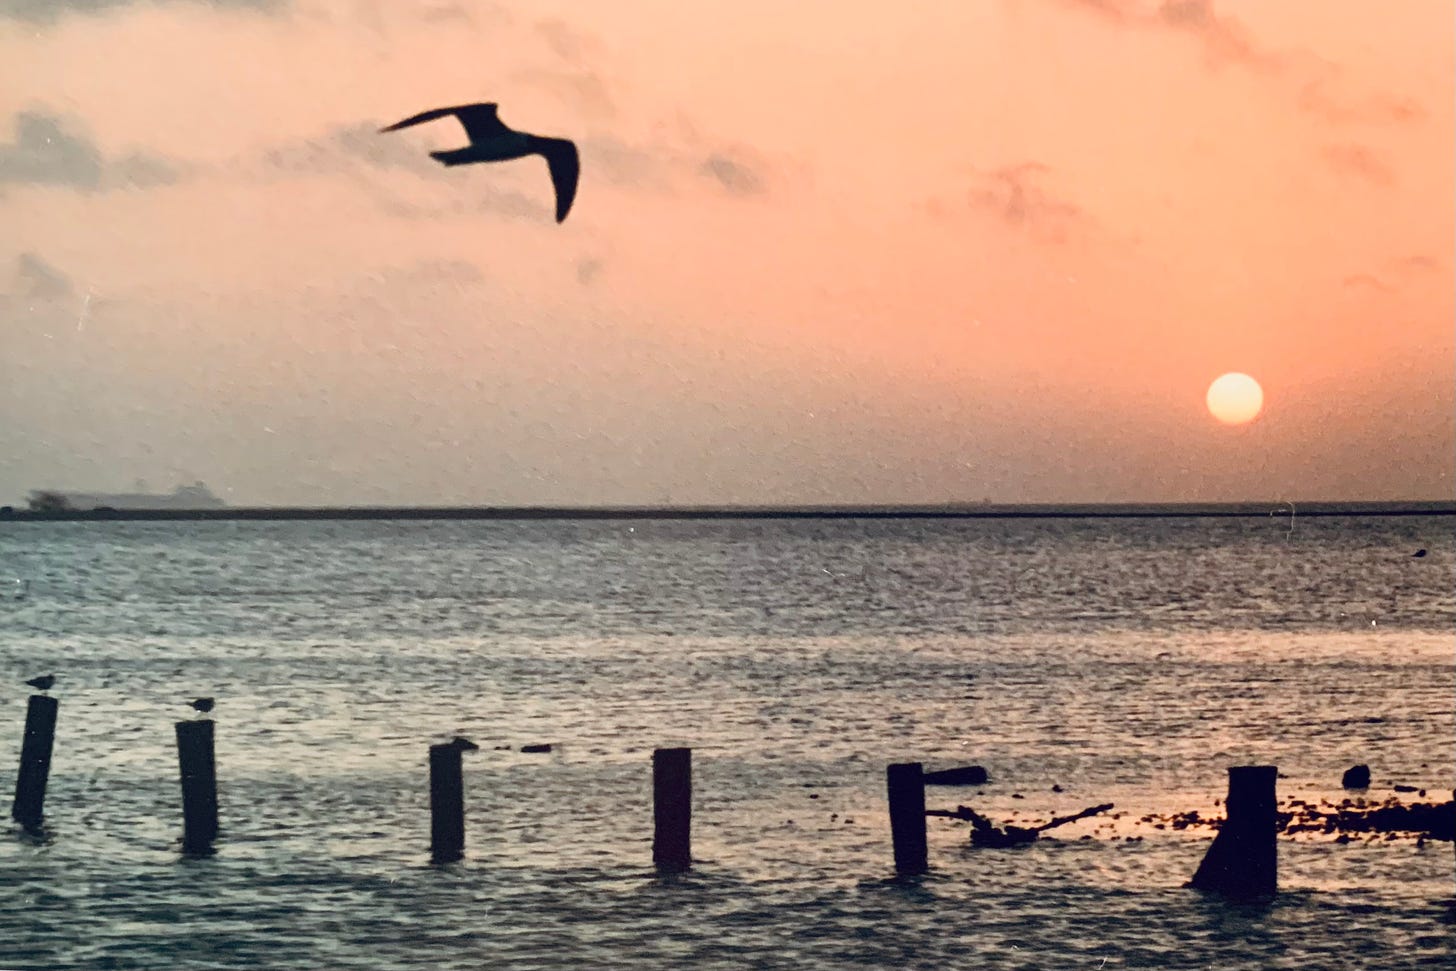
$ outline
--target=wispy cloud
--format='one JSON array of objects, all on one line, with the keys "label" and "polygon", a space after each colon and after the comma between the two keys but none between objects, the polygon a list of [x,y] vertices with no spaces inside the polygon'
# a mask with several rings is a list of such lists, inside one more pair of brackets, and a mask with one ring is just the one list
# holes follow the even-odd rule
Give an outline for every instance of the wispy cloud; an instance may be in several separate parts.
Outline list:
[{"label": "wispy cloud", "polygon": [[[379,133],[379,122],[354,122],[312,137],[280,144],[234,164],[247,177],[268,179],[336,175],[352,176],[365,187],[383,213],[401,218],[422,219],[467,215],[484,212],[541,222],[554,221],[552,191],[544,162],[539,173],[540,198],[506,185],[488,179],[472,179],[468,192],[459,191],[463,171],[442,166],[411,138]],[[391,173],[411,176],[403,181],[389,177]],[[459,144],[465,144],[466,138],[460,131]]]},{"label": "wispy cloud", "polygon": [[23,252],[17,258],[14,276],[14,295],[27,300],[50,300],[63,299],[75,291],[71,281],[66,274],[33,252]]},{"label": "wispy cloud", "polygon": [[[438,176],[445,170],[407,138],[379,133],[382,124],[370,121],[350,123],[311,138],[295,140],[264,151],[262,158],[263,165],[280,172],[325,174],[363,167],[378,169],[402,169],[423,176]],[[459,140],[463,145],[466,140],[462,131]]]},{"label": "wispy cloud", "polygon": [[0,143],[0,184],[27,184],[60,185],[90,191],[124,188],[139,188],[176,182],[179,176],[179,167],[155,156],[137,154],[108,158],[86,134],[73,130],[58,117],[36,112],[22,112],[16,116],[14,141]]},{"label": "wispy cloud", "polygon": [[1402,258],[1398,262],[1398,267],[1403,271],[1419,273],[1426,273],[1438,269],[1439,265],[1437,261],[1426,255],[1417,254]]},{"label": "wispy cloud", "polygon": [[1288,86],[1298,108],[1331,124],[1382,124],[1415,122],[1425,117],[1426,111],[1416,99],[1387,92],[1353,92],[1338,66],[1309,52],[1277,50],[1260,42],[1251,30],[1235,16],[1218,11],[1212,0],[1071,0],[1051,0],[1061,7],[1096,17],[1109,25],[1182,35],[1196,40],[1207,64],[1213,67],[1237,66],[1276,78]]},{"label": "wispy cloud", "polygon": [[1375,92],[1359,95],[1344,91],[1339,71],[1329,64],[1318,77],[1313,77],[1303,82],[1298,95],[1298,103],[1302,110],[1332,124],[1342,125],[1349,124],[1377,125],[1410,123],[1424,119],[1426,111],[1416,99],[1383,92]]},{"label": "wispy cloud", "polygon": [[1354,144],[1337,144],[1324,146],[1323,156],[1328,164],[1337,172],[1364,180],[1377,185],[1386,186],[1394,184],[1395,178],[1394,172],[1386,162],[1370,148]]},{"label": "wispy cloud", "polygon": [[[963,198],[973,212],[992,219],[1009,229],[1025,233],[1045,242],[1059,243],[1067,241],[1076,230],[1091,225],[1092,220],[1082,207],[1048,189],[1045,185],[1051,172],[1047,166],[1036,162],[1024,162],[973,173],[973,182]],[[933,215],[951,215],[959,205],[933,200],[928,207]]]},{"label": "wispy cloud", "polygon": [[417,289],[436,290],[450,288],[465,288],[474,286],[484,281],[485,277],[479,267],[472,263],[461,260],[430,259],[403,266],[389,267],[371,274],[371,283],[382,284],[388,287],[402,287],[413,290]]},{"label": "wispy cloud", "polygon": [[699,172],[731,195],[742,196],[758,195],[765,191],[764,177],[754,163],[741,155],[733,155],[715,151],[701,162]]},{"label": "wispy cloud", "polygon": [[49,25],[68,15],[96,15],[124,7],[166,2],[195,4],[235,10],[274,11],[285,9],[289,4],[289,0],[0,0],[0,18],[9,18],[39,25]]},{"label": "wispy cloud", "polygon": [[577,262],[576,271],[578,282],[584,286],[589,286],[596,280],[602,271],[604,265],[602,260],[595,258],[582,258]]},{"label": "wispy cloud", "polygon": [[1380,292],[1389,292],[1392,288],[1376,276],[1366,273],[1347,275],[1342,282],[1346,288],[1357,290],[1366,290]]},{"label": "wispy cloud", "polygon": [[1236,19],[1216,13],[1211,0],[1164,0],[1153,16],[1165,27],[1195,37],[1202,46],[1206,57],[1215,64],[1236,63],[1260,69],[1277,70],[1281,67],[1278,57],[1256,44],[1249,31]]}]

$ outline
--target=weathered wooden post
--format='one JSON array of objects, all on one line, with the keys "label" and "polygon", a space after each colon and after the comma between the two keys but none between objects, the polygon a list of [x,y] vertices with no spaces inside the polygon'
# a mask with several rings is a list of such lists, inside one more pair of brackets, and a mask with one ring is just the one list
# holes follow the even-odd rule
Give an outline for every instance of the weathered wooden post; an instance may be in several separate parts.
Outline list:
[{"label": "weathered wooden post", "polygon": [[429,751],[431,826],[431,854],[433,863],[440,864],[458,861],[463,857],[464,841],[462,747],[454,743],[431,745]]},{"label": "weathered wooden post", "polygon": [[691,817],[691,748],[686,748],[655,749],[653,756],[654,823],[653,862],[659,872],[673,873],[687,871],[691,865],[690,831]]},{"label": "weathered wooden post", "polygon": [[42,827],[44,801],[53,749],[54,733],[58,709],[58,699],[45,695],[30,695],[28,702],[27,713],[12,813],[12,818],[28,830],[37,831]]},{"label": "weathered wooden post", "polygon": [[1277,888],[1276,800],[1277,766],[1242,766],[1229,768],[1229,787],[1226,802],[1227,817],[1188,886],[1237,898],[1249,898],[1273,895]]},{"label": "weathered wooden post", "polygon": [[175,726],[178,751],[184,819],[183,852],[189,855],[205,855],[212,852],[212,845],[218,834],[218,810],[215,767],[214,724],[211,720],[178,721]]},{"label": "weathered wooden post", "polygon": [[895,866],[898,874],[909,875],[924,873],[928,869],[924,780],[921,763],[889,764],[886,771],[887,787]]}]

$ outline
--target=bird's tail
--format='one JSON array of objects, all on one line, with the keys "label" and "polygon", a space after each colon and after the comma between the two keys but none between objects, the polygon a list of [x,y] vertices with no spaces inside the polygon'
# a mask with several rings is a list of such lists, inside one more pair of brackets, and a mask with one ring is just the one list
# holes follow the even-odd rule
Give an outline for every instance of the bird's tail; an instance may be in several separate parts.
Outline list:
[{"label": "bird's tail", "polygon": [[473,160],[469,149],[457,149],[459,150],[436,151],[429,152],[431,156],[443,165],[450,166],[465,164]]}]

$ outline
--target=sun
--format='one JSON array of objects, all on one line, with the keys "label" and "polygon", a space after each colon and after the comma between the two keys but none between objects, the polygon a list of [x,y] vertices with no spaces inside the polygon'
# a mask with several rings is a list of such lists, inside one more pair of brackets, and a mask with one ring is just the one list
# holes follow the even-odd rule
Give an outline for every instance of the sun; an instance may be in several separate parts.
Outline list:
[{"label": "sun", "polygon": [[1223,375],[1214,380],[1207,390],[1206,401],[1210,413],[1221,422],[1232,425],[1244,424],[1254,419],[1261,411],[1263,404],[1263,391],[1258,382],[1247,374],[1232,372]]}]

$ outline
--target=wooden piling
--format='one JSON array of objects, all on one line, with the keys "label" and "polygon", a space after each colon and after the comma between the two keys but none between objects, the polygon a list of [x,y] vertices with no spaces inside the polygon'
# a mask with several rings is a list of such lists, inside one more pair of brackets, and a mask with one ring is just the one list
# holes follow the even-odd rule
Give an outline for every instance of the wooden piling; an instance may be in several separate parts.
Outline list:
[{"label": "wooden piling", "polygon": [[204,855],[212,852],[214,842],[218,834],[218,808],[215,765],[214,724],[211,720],[179,721],[175,725],[178,752],[184,819],[183,852],[189,855]]},{"label": "wooden piling", "polygon": [[1253,898],[1274,895],[1277,887],[1276,798],[1277,766],[1242,766],[1229,768],[1229,787],[1226,802],[1226,819],[1188,886],[1237,898]]},{"label": "wooden piling", "polygon": [[431,854],[433,864],[443,864],[458,861],[463,857],[464,835],[462,748],[453,743],[431,745],[429,751],[431,827]]},{"label": "wooden piling", "polygon": [[691,867],[690,829],[691,825],[691,748],[686,748],[655,749],[653,756],[654,823],[653,858],[655,867],[661,872],[683,872]]},{"label": "wooden piling", "polygon": [[57,719],[58,699],[44,695],[30,695],[28,702],[27,713],[12,813],[13,819],[28,830],[39,830],[43,823],[44,801],[53,749],[55,724]]},{"label": "wooden piling", "polygon": [[896,872],[903,875],[923,874],[928,869],[924,780],[921,763],[889,764],[886,771],[889,810]]}]

